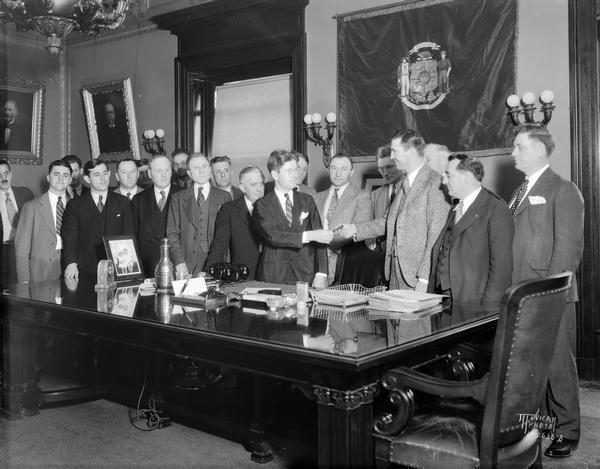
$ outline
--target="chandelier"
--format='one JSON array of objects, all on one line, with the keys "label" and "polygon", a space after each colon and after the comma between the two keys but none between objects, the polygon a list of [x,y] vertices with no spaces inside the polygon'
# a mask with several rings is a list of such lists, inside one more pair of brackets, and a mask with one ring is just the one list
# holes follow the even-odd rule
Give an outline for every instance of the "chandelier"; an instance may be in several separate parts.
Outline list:
[{"label": "chandelier", "polygon": [[104,30],[114,29],[122,25],[129,9],[136,0],[11,0],[0,0],[0,24],[14,22],[18,31],[27,31],[34,30],[48,38],[44,48],[52,55],[57,55],[62,49],[62,39],[73,31],[77,31],[88,34],[96,34]]}]

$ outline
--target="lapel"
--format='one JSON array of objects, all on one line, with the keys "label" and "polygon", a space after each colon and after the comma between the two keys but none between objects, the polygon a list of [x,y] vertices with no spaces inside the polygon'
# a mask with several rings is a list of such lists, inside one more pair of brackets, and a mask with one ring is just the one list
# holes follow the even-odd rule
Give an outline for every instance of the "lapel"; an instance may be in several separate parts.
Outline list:
[{"label": "lapel", "polygon": [[[273,215],[278,219],[283,226],[290,226],[284,211],[276,194],[275,190],[274,190],[263,197],[270,197],[270,204],[273,211]],[[294,204],[294,209],[296,208],[297,204]]]},{"label": "lapel", "polygon": [[[101,221],[102,219],[102,215],[95,204],[91,191],[87,191],[79,196],[81,208],[85,216],[91,216],[94,225],[97,233],[101,234],[103,233]],[[108,195],[105,203],[105,209],[108,202]],[[76,199],[71,199],[70,203]]]},{"label": "lapel", "polygon": [[483,187],[480,192],[455,226],[452,231],[452,238],[455,239],[471,226],[475,222],[480,219],[483,209],[484,209],[489,196]]},{"label": "lapel", "polygon": [[529,197],[533,195],[539,195],[546,192],[548,188],[552,185],[555,178],[555,174],[549,166],[541,175],[535,183],[531,188],[519,205],[513,216],[515,217],[517,216],[530,206]]},{"label": "lapel", "polygon": [[189,188],[185,189],[186,193],[184,196],[183,204],[183,208],[188,217],[188,218],[197,231],[198,227],[197,212],[197,202],[194,195],[194,185],[192,184]]},{"label": "lapel", "polygon": [[[429,178],[430,170],[425,163],[418,172],[411,186],[409,191],[404,200],[401,207],[404,207],[411,203],[424,189]],[[398,198],[396,195],[396,199]]]},{"label": "lapel", "polygon": [[[292,191],[293,197],[292,223],[291,226],[292,230],[297,231],[301,228],[300,216],[304,208],[304,206],[299,195],[297,191]],[[286,220],[287,223],[287,217]]]},{"label": "lapel", "polygon": [[351,204],[352,200],[356,197],[355,189],[352,185],[348,185],[344,191],[339,199],[336,207],[333,214],[332,220],[335,220],[337,214],[341,213],[346,206]]},{"label": "lapel", "polygon": [[55,232],[56,228],[55,220],[54,219],[48,192],[45,192],[40,198],[40,212],[42,217],[52,232]]},{"label": "lapel", "polygon": [[250,226],[250,211],[249,213],[245,200],[243,196],[237,199],[234,199],[233,203],[234,207],[238,210],[238,214],[241,221],[246,225]]}]

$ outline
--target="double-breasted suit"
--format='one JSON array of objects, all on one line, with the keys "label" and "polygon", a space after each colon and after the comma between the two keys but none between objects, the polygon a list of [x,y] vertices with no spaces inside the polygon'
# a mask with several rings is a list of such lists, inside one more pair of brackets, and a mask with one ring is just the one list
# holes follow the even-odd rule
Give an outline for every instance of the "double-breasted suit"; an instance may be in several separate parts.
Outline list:
[{"label": "double-breasted suit", "polygon": [[434,293],[436,286],[436,273],[440,266],[440,256],[444,256],[443,246],[447,230],[449,235],[448,266],[451,294],[454,303],[470,303],[490,305],[499,305],[505,290],[512,284],[512,248],[514,233],[514,223],[509,209],[504,200],[482,187],[480,192],[457,223],[455,223],[455,211],[450,211],[446,224],[432,250],[432,267],[429,279],[429,290]]},{"label": "double-breasted suit", "polygon": [[[357,188],[349,184],[344,190],[340,198],[329,222],[328,229],[332,229],[342,224],[351,223],[361,223],[371,220],[371,202],[368,192]],[[335,273],[338,254],[342,245],[348,243],[347,239],[342,242],[338,241],[334,238],[327,251],[328,259],[328,268],[330,280],[332,280]],[[315,201],[321,219],[324,224],[327,213],[325,213],[326,205],[329,195],[333,188],[317,193]]]},{"label": "double-breasted suit", "polygon": [[292,284],[298,281],[311,282],[317,272],[328,274],[326,246],[315,243],[302,244],[302,232],[307,231],[322,229],[322,224],[313,197],[297,191],[293,191],[292,225],[289,224],[275,191],[271,191],[255,202],[253,216],[264,243],[257,271],[257,279],[266,282],[285,283]]},{"label": "double-breasted suit", "polygon": [[146,276],[153,276],[154,270],[160,259],[161,254],[160,249],[161,240],[166,237],[166,230],[168,213],[171,200],[173,195],[181,190],[178,186],[171,185],[163,210],[161,211],[157,203],[154,189],[154,185],[137,194],[132,201],[132,207],[134,231],[137,240],[142,266]]},{"label": "double-breasted suit", "polygon": [[63,269],[71,263],[77,263],[79,275],[97,275],[97,262],[107,258],[107,254],[103,242],[103,236],[133,235],[133,220],[130,201],[126,198],[109,190],[101,213],[96,206],[91,192],[82,193],[80,197],[72,199],[67,203],[63,217],[61,232],[63,244],[63,254],[62,259]]},{"label": "double-breasted suit", "polygon": [[[15,246],[17,273],[18,282],[35,282],[49,280],[58,280],[61,276],[61,253],[57,252],[56,220],[52,210],[49,194],[47,192],[23,205],[15,238]],[[62,203],[66,203],[65,196]]]},{"label": "double-breasted suit", "polygon": [[259,255],[259,249],[261,238],[247,206],[245,196],[224,204],[219,211],[215,224],[215,233],[206,264],[208,266],[225,261],[229,250],[231,263],[247,265],[249,272],[249,279],[255,279]]},{"label": "double-breasted suit", "polygon": [[202,208],[205,212],[205,219],[203,223],[196,197],[195,185],[191,183],[190,187],[173,195],[170,203],[167,224],[167,237],[169,241],[171,261],[176,265],[186,263],[189,273],[194,274],[203,270],[214,235],[216,217],[221,206],[227,202],[231,201],[231,195],[227,192],[211,186],[208,196],[204,202]]},{"label": "double-breasted suit", "polygon": [[[542,278],[566,271],[576,272],[582,256],[584,244],[584,203],[580,192],[572,182],[564,180],[548,167],[533,185],[514,213],[515,233],[513,248],[514,263],[513,282]],[[578,380],[574,354],[576,331],[575,304],[578,298],[575,276],[573,276],[573,283],[567,299],[567,307],[562,318],[550,372],[547,396],[547,405],[550,416],[557,417],[557,428],[555,433],[572,440],[580,440],[580,415],[578,393]]]},{"label": "double-breasted suit", "polygon": [[[431,265],[431,251],[446,221],[450,206],[440,186],[440,175],[431,169],[427,165],[423,165],[419,170],[410,188],[406,194],[402,192],[396,196],[385,217],[365,223],[355,225],[357,233],[357,241],[386,235],[385,266],[385,276],[389,280],[392,268],[398,268],[406,284],[413,289],[416,285],[417,278],[428,279],[430,275]],[[398,266],[392,266],[392,257],[396,259]],[[394,289],[399,287],[390,282],[390,288]]]}]

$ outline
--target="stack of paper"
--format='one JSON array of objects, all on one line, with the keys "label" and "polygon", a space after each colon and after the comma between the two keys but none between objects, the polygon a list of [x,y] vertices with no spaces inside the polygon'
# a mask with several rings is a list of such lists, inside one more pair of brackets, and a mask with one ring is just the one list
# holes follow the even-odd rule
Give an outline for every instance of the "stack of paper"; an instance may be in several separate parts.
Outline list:
[{"label": "stack of paper", "polygon": [[323,305],[328,305],[341,307],[345,307],[361,305],[366,305],[369,301],[368,296],[351,291],[338,290],[331,288],[313,292],[313,297],[316,303]]},{"label": "stack of paper", "polygon": [[417,292],[412,290],[391,290],[382,292],[374,293],[369,296],[369,307],[374,308],[379,310],[392,311],[404,313],[420,313],[437,311],[441,310],[441,305],[444,295]]}]

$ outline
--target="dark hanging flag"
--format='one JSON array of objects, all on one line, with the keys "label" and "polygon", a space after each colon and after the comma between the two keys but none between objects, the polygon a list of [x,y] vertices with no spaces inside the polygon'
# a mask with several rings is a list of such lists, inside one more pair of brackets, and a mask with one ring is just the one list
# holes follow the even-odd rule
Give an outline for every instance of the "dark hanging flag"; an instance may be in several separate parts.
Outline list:
[{"label": "dark hanging flag", "polygon": [[373,155],[377,147],[389,142],[390,137],[397,129],[412,128],[421,132],[427,142],[445,144],[453,151],[477,151],[481,154],[498,152],[510,144],[512,126],[506,118],[505,100],[515,89],[515,47],[517,12],[517,0],[427,0],[420,2],[369,10],[338,16],[339,153],[353,156]]}]

